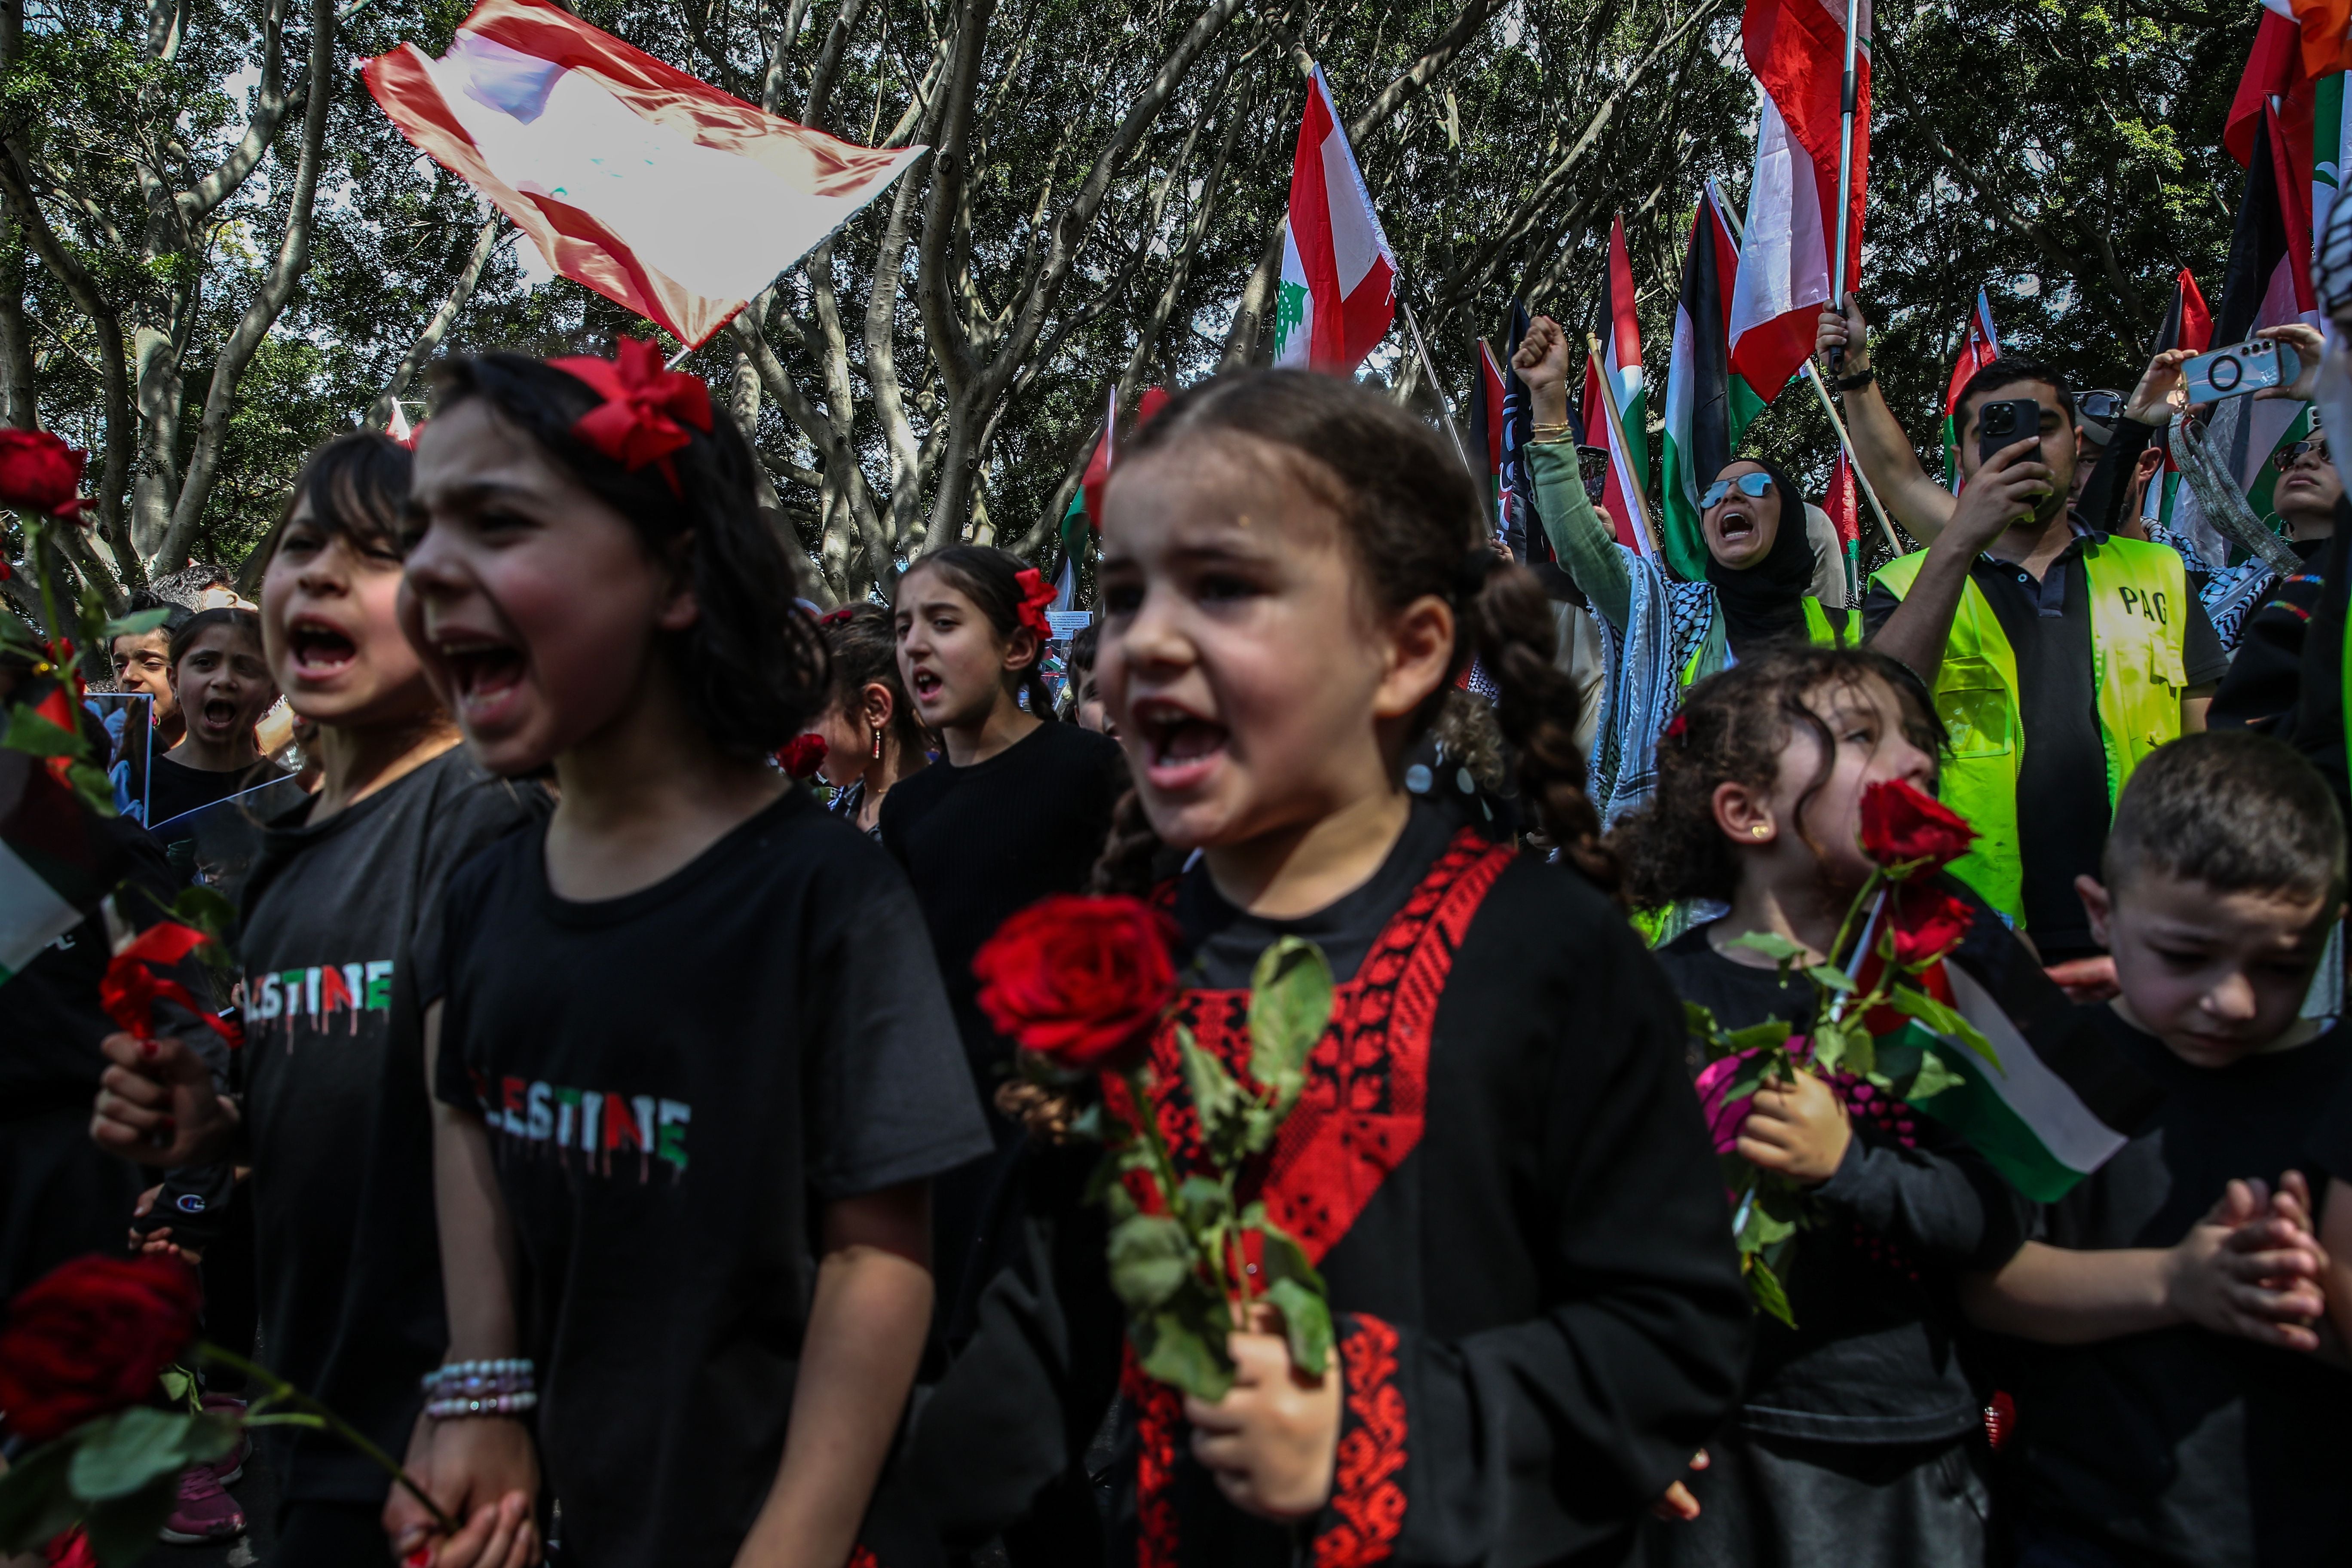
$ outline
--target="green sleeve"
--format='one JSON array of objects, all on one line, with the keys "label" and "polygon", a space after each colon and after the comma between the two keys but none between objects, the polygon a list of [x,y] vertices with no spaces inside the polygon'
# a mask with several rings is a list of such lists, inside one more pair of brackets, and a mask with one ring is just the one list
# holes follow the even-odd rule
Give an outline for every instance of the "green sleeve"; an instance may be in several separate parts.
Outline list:
[{"label": "green sleeve", "polygon": [[1613,526],[1596,512],[1585,492],[1572,445],[1561,443],[1533,443],[1528,448],[1538,513],[1559,563],[1591,603],[1619,634],[1623,634],[1630,613],[1631,592],[1629,570],[1617,544]]}]

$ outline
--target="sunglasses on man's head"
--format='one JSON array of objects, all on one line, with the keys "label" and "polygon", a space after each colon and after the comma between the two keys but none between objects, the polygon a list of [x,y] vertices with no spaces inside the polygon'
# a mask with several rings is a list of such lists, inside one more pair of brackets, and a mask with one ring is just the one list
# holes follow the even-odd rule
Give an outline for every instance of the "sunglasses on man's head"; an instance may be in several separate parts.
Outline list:
[{"label": "sunglasses on man's head", "polygon": [[2278,470],[2283,473],[2292,469],[2305,455],[2315,455],[2322,463],[2330,461],[2330,454],[2326,439],[2319,437],[2312,437],[2300,440],[2275,452],[2273,460]]},{"label": "sunglasses on man's head", "polygon": [[1772,482],[1769,475],[1762,473],[1749,473],[1732,479],[1718,479],[1707,488],[1701,498],[1703,510],[1712,508],[1723,500],[1735,486],[1742,493],[1751,498],[1762,498],[1771,488]]},{"label": "sunglasses on man's head", "polygon": [[2125,405],[2124,395],[2117,391],[2095,389],[2075,394],[2074,401],[2079,416],[2105,424],[2114,422],[2121,416]]}]

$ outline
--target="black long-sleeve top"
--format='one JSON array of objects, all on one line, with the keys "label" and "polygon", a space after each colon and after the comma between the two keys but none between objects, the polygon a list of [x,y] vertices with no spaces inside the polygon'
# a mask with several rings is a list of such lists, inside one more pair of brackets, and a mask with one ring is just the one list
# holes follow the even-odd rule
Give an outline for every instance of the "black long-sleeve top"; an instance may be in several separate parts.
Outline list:
[{"label": "black long-sleeve top", "polygon": [[[1287,1568],[1306,1548],[1319,1565],[1523,1564],[1621,1561],[1633,1550],[1633,1526],[1737,1400],[1750,1318],[1730,1241],[1729,1213],[1681,1061],[1683,1021],[1672,991],[1622,919],[1575,874],[1493,845],[1423,806],[1374,881],[1312,918],[1277,923],[1243,915],[1220,900],[1199,868],[1179,886],[1176,915],[1209,988],[1187,993],[1177,1015],[1231,1064],[1248,1061],[1243,964],[1286,931],[1318,942],[1342,981],[1332,1023],[1310,1060],[1308,1087],[1274,1155],[1259,1194],[1322,1270],[1340,1334],[1343,1420],[1333,1496],[1319,1518],[1294,1531],[1238,1513],[1190,1458],[1178,1395],[1129,1366],[1112,1562],[1147,1568]],[[1181,1161],[1197,1158],[1196,1124],[1181,1088],[1171,1022],[1154,1042],[1160,1118]]]},{"label": "black long-sleeve top", "polygon": [[[1757,1354],[1738,1417],[1743,1428],[1769,1435],[1850,1443],[1904,1444],[1948,1439],[1975,1425],[1979,1405],[1957,1348],[1963,1326],[1951,1280],[1958,1270],[2000,1268],[2022,1239],[2015,1205],[2000,1178],[1959,1137],[1862,1084],[1843,1088],[1854,1132],[1836,1173],[1812,1193],[1825,1223],[1799,1234],[1784,1279],[1796,1328],[1759,1318]],[[1685,999],[1706,1005],[1727,1029],[1780,1017],[1801,1032],[1812,1021],[1815,996],[1806,982],[1783,985],[1776,971],[1748,968],[1715,952],[1701,926],[1660,951],[1660,960]]]}]

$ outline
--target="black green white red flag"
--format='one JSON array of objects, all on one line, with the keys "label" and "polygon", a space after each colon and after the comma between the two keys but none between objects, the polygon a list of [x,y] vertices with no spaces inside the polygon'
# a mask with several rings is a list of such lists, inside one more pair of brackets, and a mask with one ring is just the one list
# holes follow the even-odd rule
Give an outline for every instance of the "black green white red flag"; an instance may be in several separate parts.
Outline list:
[{"label": "black green white red flag", "polygon": [[1948,384],[1943,435],[1948,487],[1956,493],[1961,489],[1957,418],[1957,405],[1962,390],[1976,372],[2000,357],[1999,341],[1986,291],[1980,288]]},{"label": "black green white red flag", "polygon": [[1702,192],[1685,248],[1665,394],[1661,470],[1664,546],[1670,569],[1684,580],[1703,581],[1708,558],[1699,528],[1700,495],[1729,458],[1745,429],[1763,406],[1763,401],[1734,368],[1729,355],[1731,309],[1741,265],[1738,247],[1711,181]]},{"label": "black green white red flag", "polygon": [[1647,406],[1636,300],[1621,214],[1612,224],[1594,333],[1601,346],[1599,358],[1589,358],[1581,409],[1583,428],[1596,443],[1605,442],[1611,459],[1601,506],[1614,526],[1618,542],[1649,555],[1656,552],[1642,504],[1648,468]]}]

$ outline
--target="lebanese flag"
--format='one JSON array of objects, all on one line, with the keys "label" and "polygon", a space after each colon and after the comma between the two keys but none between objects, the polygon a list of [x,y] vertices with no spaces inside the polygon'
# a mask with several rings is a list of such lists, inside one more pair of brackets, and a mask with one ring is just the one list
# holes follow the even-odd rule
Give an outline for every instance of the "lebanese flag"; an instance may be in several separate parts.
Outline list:
[{"label": "lebanese flag", "polygon": [[1961,489],[1957,409],[1962,390],[1979,370],[2000,357],[1998,338],[1986,293],[1981,288],[1948,384],[1944,439],[1948,487],[1956,494]]},{"label": "lebanese flag", "polygon": [[656,323],[688,346],[706,342],[750,299],[854,216],[927,149],[865,149],[766,113],[706,85],[542,0],[484,0],[458,27],[446,55],[436,60],[410,43],[368,62],[363,70],[371,92],[406,139],[471,184],[529,234],[551,268]]},{"label": "lebanese flag", "polygon": [[1700,496],[1730,458],[1747,426],[1762,409],[1762,402],[1729,362],[1730,315],[1741,269],[1740,255],[1711,181],[1699,200],[1685,256],[1667,381],[1661,459],[1664,546],[1674,574],[1687,581],[1704,581],[1708,557],[1699,527]]},{"label": "lebanese flag", "polygon": [[[1750,68],[1778,110],[1801,161],[1808,163],[1825,259],[1834,242],[1842,128],[1845,9],[1843,0],[1748,0],[1742,21],[1743,47]],[[1861,0],[1857,8],[1856,99],[1849,196],[1849,249],[1843,291],[1858,289],[1868,153],[1872,26],[1870,0]],[[1809,351],[1814,335],[1809,330],[1804,338]]]},{"label": "lebanese flag", "polygon": [[1834,162],[1830,166],[1828,207],[1816,199],[1816,168],[1803,148],[1794,142],[1775,102],[1769,96],[1760,103],[1758,147],[1735,282],[1727,294],[1730,304],[1728,336],[1731,367],[1764,404],[1772,402],[1810,356],[1817,335],[1818,313],[1830,301],[1829,274],[1833,232],[1823,227],[1822,212],[1834,210]]},{"label": "lebanese flag", "polygon": [[1319,65],[1315,68],[1296,148],[1277,302],[1274,362],[1350,374],[1387,333],[1393,322],[1396,262],[1339,118]]},{"label": "lebanese flag", "polygon": [[[1582,427],[1608,447],[1611,460],[1601,507],[1613,522],[1618,542],[1652,556],[1656,551],[1638,498],[1643,491],[1637,479],[1647,473],[1646,397],[1635,296],[1621,215],[1612,223],[1605,277],[1598,310],[1601,358],[1589,360],[1582,405]],[[1609,405],[1616,409],[1616,423],[1609,422]]]}]

